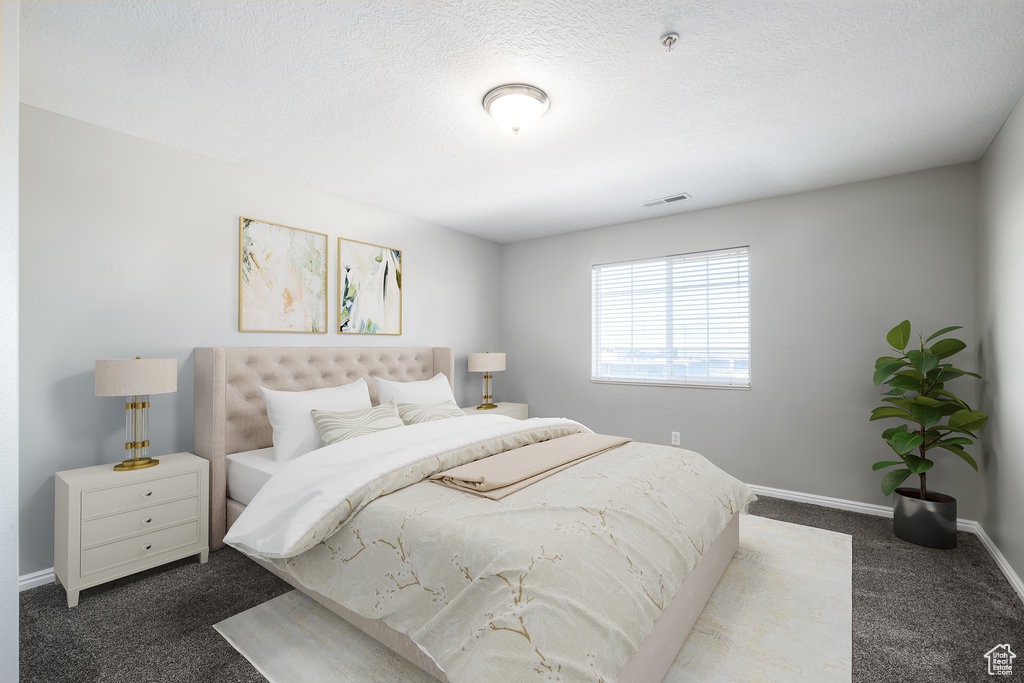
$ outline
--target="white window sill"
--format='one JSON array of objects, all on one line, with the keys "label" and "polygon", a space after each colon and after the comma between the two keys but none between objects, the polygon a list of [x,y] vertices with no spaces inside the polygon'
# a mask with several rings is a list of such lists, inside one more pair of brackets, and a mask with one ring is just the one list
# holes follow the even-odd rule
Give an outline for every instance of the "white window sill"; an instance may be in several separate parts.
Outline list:
[{"label": "white window sill", "polygon": [[705,384],[695,383],[664,382],[633,380],[616,380],[591,378],[591,382],[595,384],[619,384],[624,385],[647,386],[686,388],[711,389],[735,390],[748,391],[751,389],[751,385]]}]

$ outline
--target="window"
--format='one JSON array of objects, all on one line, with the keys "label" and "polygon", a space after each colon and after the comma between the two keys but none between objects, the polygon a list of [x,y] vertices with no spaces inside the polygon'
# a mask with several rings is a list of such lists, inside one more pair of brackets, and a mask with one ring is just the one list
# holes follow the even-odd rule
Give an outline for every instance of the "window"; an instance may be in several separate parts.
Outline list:
[{"label": "window", "polygon": [[750,388],[750,371],[749,246],[592,266],[592,381],[603,382]]}]

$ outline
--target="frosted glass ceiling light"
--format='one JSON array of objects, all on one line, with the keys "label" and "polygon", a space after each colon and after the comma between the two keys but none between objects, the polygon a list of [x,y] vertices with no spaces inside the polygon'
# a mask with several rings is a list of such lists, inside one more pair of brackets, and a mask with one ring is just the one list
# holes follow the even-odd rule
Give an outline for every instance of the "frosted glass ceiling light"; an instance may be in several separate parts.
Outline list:
[{"label": "frosted glass ceiling light", "polygon": [[505,84],[497,87],[488,92],[483,99],[483,107],[501,127],[510,130],[516,134],[532,127],[549,108],[549,98],[543,91],[536,87],[524,84]]}]

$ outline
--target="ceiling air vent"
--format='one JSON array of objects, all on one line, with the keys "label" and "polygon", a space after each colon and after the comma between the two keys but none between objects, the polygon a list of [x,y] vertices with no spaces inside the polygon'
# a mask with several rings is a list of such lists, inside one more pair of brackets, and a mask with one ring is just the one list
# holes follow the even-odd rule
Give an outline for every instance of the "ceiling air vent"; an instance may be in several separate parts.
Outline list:
[{"label": "ceiling air vent", "polygon": [[684,193],[680,193],[680,194],[669,196],[648,201],[643,203],[643,207],[651,207],[675,202],[691,198],[691,195]]}]

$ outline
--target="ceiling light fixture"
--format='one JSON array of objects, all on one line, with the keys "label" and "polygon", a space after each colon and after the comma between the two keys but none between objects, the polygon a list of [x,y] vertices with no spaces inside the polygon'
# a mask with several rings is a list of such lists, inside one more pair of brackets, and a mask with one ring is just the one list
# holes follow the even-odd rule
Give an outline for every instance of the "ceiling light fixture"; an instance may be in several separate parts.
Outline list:
[{"label": "ceiling light fixture", "polygon": [[663,35],[660,40],[661,44],[667,52],[671,52],[679,39],[679,34],[674,32]]},{"label": "ceiling light fixture", "polygon": [[511,131],[516,134],[533,126],[548,109],[550,104],[549,99],[545,92],[533,86],[525,84],[505,84],[491,90],[483,98],[483,107],[498,125]]}]

